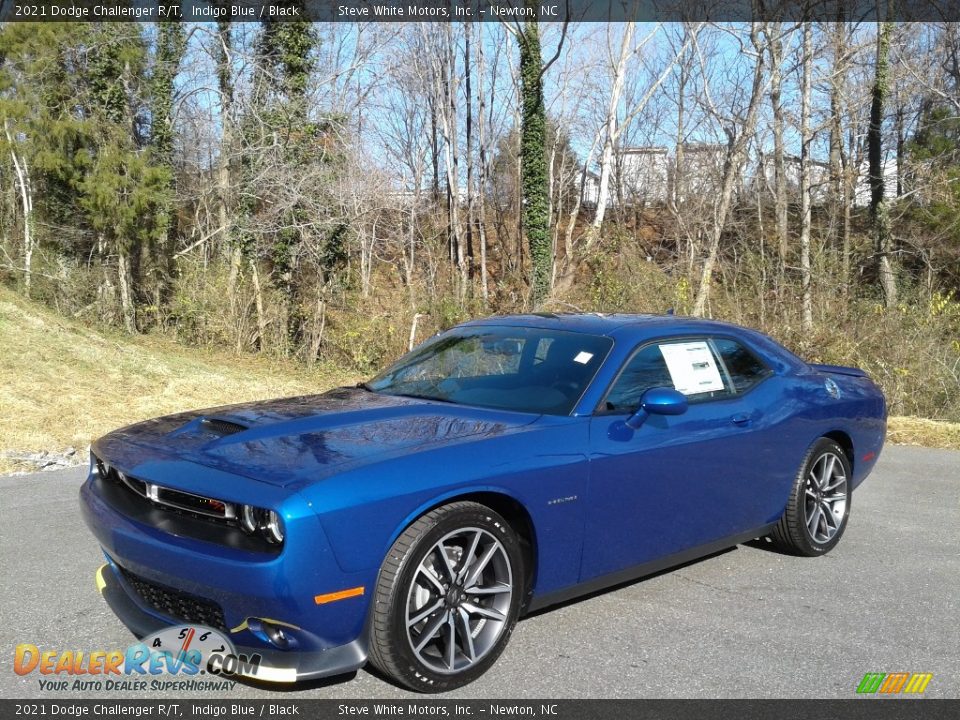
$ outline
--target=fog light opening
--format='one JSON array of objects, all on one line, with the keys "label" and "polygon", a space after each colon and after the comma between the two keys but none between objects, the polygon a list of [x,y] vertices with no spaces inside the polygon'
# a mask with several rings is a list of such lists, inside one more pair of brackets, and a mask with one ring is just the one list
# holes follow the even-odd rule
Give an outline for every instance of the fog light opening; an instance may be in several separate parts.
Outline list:
[{"label": "fog light opening", "polygon": [[261,624],[263,631],[270,643],[281,649],[286,649],[290,644],[290,638],[285,630],[281,626],[262,620]]}]

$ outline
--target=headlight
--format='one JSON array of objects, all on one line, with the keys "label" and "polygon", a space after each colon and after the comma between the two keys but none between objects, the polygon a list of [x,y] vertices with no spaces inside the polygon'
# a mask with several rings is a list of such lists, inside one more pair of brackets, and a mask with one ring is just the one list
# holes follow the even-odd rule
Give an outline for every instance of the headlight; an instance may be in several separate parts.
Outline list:
[{"label": "headlight", "polygon": [[243,505],[241,509],[239,520],[239,524],[242,530],[248,534],[252,534],[256,532],[259,526],[257,509],[249,505]]},{"label": "headlight", "polygon": [[269,541],[279,544],[283,542],[283,531],[282,520],[279,514],[275,511],[270,510],[267,515],[267,520],[265,528],[265,535]]},{"label": "headlight", "polygon": [[240,509],[238,523],[241,529],[248,534],[253,534],[259,532],[268,541],[275,544],[282,544],[284,536],[282,517],[275,511],[270,511],[244,504]]}]

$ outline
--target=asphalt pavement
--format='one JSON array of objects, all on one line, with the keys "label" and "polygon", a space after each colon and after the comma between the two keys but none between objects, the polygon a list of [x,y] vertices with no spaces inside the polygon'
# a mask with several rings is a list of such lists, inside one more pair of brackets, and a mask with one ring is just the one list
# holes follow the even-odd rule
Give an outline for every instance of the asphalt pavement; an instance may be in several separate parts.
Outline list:
[{"label": "asphalt pavement", "polygon": [[[864,672],[932,672],[925,696],[960,698],[960,452],[888,446],[871,477],[854,493],[849,527],[838,547],[827,556],[813,559],[784,556],[754,542],[668,572],[533,615],[520,622],[509,646],[489,673],[449,697],[480,698],[622,698],[853,697]],[[127,648],[135,640],[101,599],[92,578],[103,557],[79,515],[78,490],[85,470],[75,469],[0,479],[0,547],[3,581],[0,585],[0,698],[102,698],[106,693],[41,690],[37,672],[21,677],[13,672],[14,647],[29,642],[43,649],[95,651]],[[170,697],[295,699],[302,698],[366,699],[415,697],[363,669],[353,676],[282,690],[239,684],[225,694],[169,692]],[[161,697],[162,692],[147,693],[137,697]],[[109,697],[134,697],[116,691]]]}]

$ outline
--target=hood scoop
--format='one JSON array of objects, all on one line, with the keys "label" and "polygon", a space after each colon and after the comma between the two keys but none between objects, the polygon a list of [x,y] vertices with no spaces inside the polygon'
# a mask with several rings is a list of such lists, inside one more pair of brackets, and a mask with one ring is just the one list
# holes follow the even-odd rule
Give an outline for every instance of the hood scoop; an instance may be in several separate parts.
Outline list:
[{"label": "hood scoop", "polygon": [[245,431],[248,427],[239,423],[217,418],[204,418],[201,423],[204,430],[220,437],[224,437]]}]

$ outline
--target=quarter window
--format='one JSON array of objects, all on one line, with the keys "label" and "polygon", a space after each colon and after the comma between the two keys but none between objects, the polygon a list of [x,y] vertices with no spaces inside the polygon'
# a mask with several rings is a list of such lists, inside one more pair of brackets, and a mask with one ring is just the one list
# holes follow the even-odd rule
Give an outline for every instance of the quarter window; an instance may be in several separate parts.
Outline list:
[{"label": "quarter window", "polygon": [[736,393],[741,393],[751,388],[770,375],[771,371],[756,358],[749,350],[733,340],[725,338],[717,338],[712,341],[715,349],[726,368]]}]

